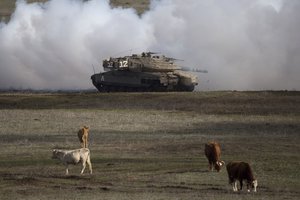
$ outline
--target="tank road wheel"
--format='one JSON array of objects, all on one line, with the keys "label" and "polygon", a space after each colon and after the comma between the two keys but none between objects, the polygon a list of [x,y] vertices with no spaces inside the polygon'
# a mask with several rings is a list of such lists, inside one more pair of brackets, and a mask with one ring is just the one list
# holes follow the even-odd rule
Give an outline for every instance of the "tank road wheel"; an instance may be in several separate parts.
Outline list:
[{"label": "tank road wheel", "polygon": [[123,92],[130,92],[130,88],[128,87],[123,87]]},{"label": "tank road wheel", "polygon": [[122,92],[122,90],[123,90],[121,86],[116,86],[115,89],[116,92]]},{"label": "tank road wheel", "polygon": [[96,86],[96,87],[100,93],[101,91],[102,93],[102,88],[100,86]]},{"label": "tank road wheel", "polygon": [[185,92],[186,91],[192,92],[194,90],[194,86],[190,86],[186,87],[186,88]]},{"label": "tank road wheel", "polygon": [[103,92],[110,92],[109,87],[110,86],[103,85],[102,88]]},{"label": "tank road wheel", "polygon": [[96,88],[97,88],[99,92],[104,92],[103,87],[103,85],[97,85]]},{"label": "tank road wheel", "polygon": [[108,93],[109,92],[115,92],[115,87],[113,86],[107,86]]},{"label": "tank road wheel", "polygon": [[122,91],[127,92],[133,92],[134,90],[130,87],[125,87],[123,88],[124,90]]}]

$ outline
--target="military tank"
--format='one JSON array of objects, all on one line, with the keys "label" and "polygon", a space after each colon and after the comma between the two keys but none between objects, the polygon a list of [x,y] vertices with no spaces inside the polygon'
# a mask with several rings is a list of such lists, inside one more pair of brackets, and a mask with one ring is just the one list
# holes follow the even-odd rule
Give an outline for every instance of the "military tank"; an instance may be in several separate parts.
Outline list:
[{"label": "military tank", "polygon": [[93,85],[101,92],[125,92],[148,91],[160,92],[161,91],[193,91],[195,87],[198,83],[197,76],[184,70],[174,62],[176,59],[152,52],[144,52],[140,54],[132,54],[131,56],[117,57],[115,58],[111,57],[108,59],[103,60],[103,67],[105,72],[93,74],[91,77]]}]

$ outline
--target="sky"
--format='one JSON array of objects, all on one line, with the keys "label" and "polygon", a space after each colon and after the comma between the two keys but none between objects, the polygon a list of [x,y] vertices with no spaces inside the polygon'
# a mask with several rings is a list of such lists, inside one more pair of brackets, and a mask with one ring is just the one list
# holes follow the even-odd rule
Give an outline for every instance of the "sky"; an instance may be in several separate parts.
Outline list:
[{"label": "sky", "polygon": [[182,59],[178,64],[185,67],[207,70],[209,73],[198,73],[199,83],[196,89],[200,91],[219,90],[300,90],[300,84],[299,78],[300,70],[300,0],[294,0],[175,0],[152,0],[149,11],[144,12],[140,17],[133,8],[110,7],[108,0],[51,0],[45,3],[38,3],[28,4],[23,0],[17,0],[16,9],[8,23],[0,22],[0,89],[49,89],[53,90],[86,89],[94,88],[89,77],[95,72],[103,72],[102,60],[111,56],[122,56],[145,51],[157,51],[171,57]]}]

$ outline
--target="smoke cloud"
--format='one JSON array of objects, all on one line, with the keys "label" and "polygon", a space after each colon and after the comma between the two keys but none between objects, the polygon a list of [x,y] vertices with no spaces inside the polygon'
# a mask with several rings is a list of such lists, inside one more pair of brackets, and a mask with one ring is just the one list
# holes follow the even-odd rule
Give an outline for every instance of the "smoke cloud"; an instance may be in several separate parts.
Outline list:
[{"label": "smoke cloud", "polygon": [[45,3],[38,3],[28,4],[23,0],[17,0],[16,9],[8,23],[0,22],[0,89],[14,88],[19,89],[88,89],[93,88],[90,77],[94,72],[93,65],[97,73],[101,71],[102,60],[110,56],[122,56],[149,50],[158,51],[166,55],[185,60],[177,64],[188,67],[208,70],[208,74],[199,74],[199,83],[198,90],[300,90],[299,76],[300,72],[300,11],[300,0],[191,0],[187,1],[177,0],[151,0],[150,10],[139,17],[134,9],[116,8],[110,7],[108,0],[51,0]]}]

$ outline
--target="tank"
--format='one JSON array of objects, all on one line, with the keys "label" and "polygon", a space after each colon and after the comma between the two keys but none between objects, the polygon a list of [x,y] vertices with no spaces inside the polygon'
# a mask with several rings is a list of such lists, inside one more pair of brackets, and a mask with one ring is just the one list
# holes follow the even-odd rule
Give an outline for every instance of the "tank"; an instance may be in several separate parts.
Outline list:
[{"label": "tank", "polygon": [[117,57],[115,58],[111,57],[108,59],[103,60],[103,64],[104,72],[94,74],[91,77],[93,85],[101,92],[125,92],[148,91],[158,92],[165,91],[193,91],[195,87],[198,83],[197,76],[187,71],[185,71],[174,62],[176,59],[152,52],[144,52],[140,54],[132,54],[131,56]]}]

